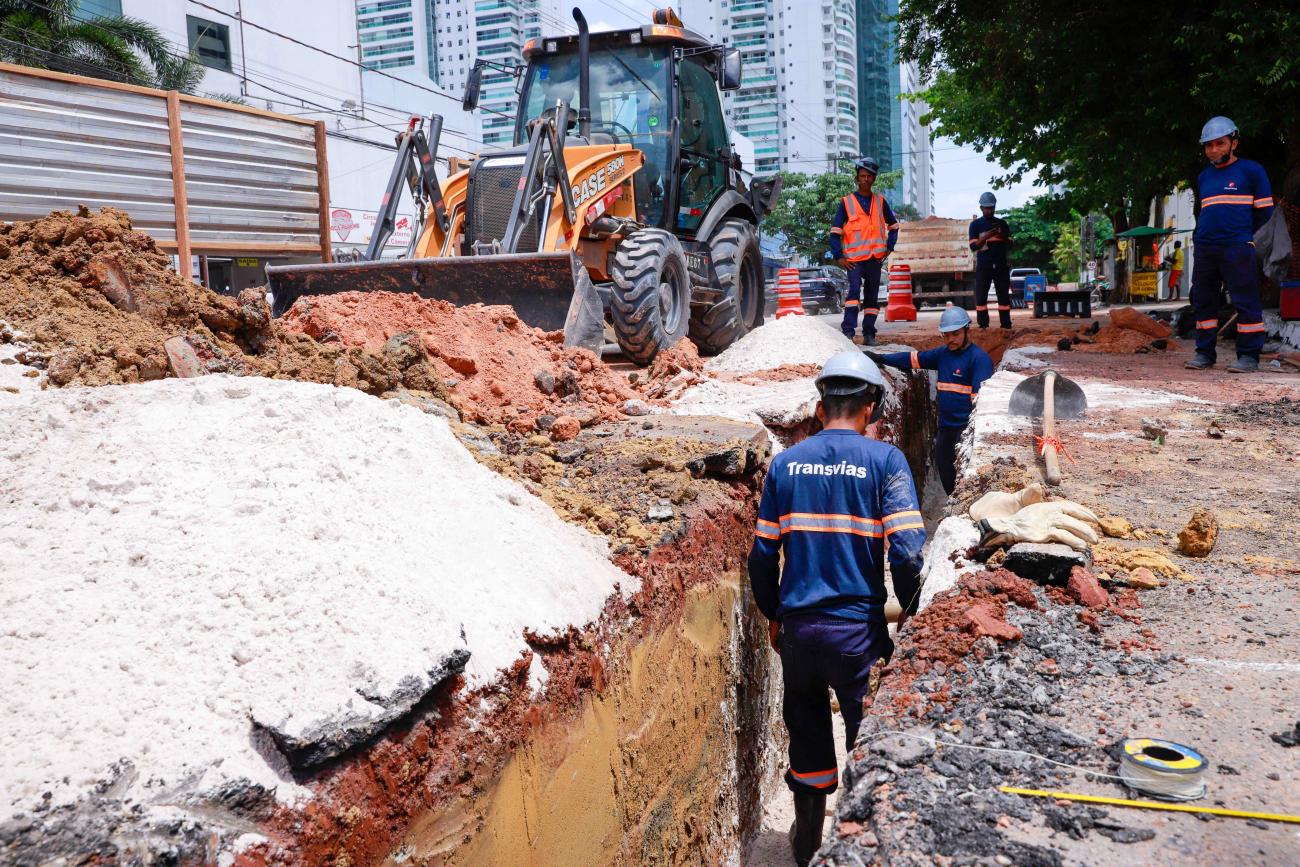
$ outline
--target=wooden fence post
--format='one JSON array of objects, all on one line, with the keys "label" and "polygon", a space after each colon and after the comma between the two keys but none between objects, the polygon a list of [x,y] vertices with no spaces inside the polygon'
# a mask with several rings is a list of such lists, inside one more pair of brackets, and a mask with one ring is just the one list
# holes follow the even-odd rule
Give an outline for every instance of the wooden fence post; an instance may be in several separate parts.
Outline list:
[{"label": "wooden fence post", "polygon": [[315,143],[317,160],[319,199],[319,227],[322,263],[332,262],[332,246],[328,163],[326,141],[326,129],[324,121],[317,121],[315,125]]},{"label": "wooden fence post", "polygon": [[180,98],[178,91],[167,91],[167,104],[174,203],[174,215],[178,260],[178,274],[187,279],[192,279],[191,260],[191,252],[188,219],[188,204],[185,175],[184,152]]}]

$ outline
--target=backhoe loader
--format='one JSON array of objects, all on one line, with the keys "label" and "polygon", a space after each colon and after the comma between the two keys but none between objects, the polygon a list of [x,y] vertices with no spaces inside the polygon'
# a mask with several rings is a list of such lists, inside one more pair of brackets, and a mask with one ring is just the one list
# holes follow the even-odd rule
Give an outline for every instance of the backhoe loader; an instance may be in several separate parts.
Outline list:
[{"label": "backhoe loader", "polygon": [[[602,352],[607,322],[621,353],[641,365],[688,334],[705,354],[717,353],[763,321],[763,272],[756,228],[779,194],[779,179],[756,179],[746,187],[725,124],[718,90],[740,87],[741,54],[687,30],[671,9],[656,10],[649,25],[591,35],[580,9],[573,9],[578,34],[535,38],[524,45],[522,66],[478,61],[471,71],[462,105],[469,111],[477,107],[480,88],[515,81],[519,97],[512,148],[479,153],[440,182],[433,170],[443,118],[432,116],[427,137],[417,119],[398,139],[398,155],[364,262],[267,267],[274,314],[282,314],[301,296],[368,290],[408,292],[456,303],[509,304],[527,325],[564,332],[565,344]],[[402,187],[410,188],[423,219],[408,259],[377,260],[391,232]]]}]

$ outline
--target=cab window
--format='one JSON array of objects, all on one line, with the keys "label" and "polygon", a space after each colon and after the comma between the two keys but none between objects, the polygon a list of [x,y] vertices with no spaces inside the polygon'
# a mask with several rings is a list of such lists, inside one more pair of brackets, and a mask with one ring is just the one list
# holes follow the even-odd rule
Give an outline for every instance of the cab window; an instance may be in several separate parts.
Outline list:
[{"label": "cab window", "polygon": [[681,130],[680,160],[681,182],[676,226],[680,229],[692,230],[698,227],[709,206],[727,189],[728,168],[724,154],[729,149],[722,109],[714,77],[705,65],[692,56],[681,60],[678,72]]}]

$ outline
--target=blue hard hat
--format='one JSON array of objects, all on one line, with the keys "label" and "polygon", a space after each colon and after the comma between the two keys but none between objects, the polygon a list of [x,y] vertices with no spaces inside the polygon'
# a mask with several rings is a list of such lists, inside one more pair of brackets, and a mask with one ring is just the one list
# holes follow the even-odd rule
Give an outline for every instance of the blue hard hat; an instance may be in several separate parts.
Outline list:
[{"label": "blue hard hat", "polygon": [[855,172],[860,169],[865,169],[875,175],[879,175],[879,163],[875,158],[869,157],[865,157],[855,161]]},{"label": "blue hard hat", "polygon": [[1238,132],[1236,124],[1229,118],[1222,116],[1215,116],[1206,122],[1201,132],[1200,141],[1202,145],[1219,138],[1226,136],[1237,136]]},{"label": "blue hard hat", "polygon": [[953,332],[969,326],[972,322],[968,313],[963,307],[950,306],[945,309],[941,315],[939,325],[939,332],[944,333]]},{"label": "blue hard hat", "polygon": [[980,196],[979,203],[980,207],[996,207],[997,201],[995,195],[991,192],[985,192]]},{"label": "blue hard hat", "polygon": [[815,381],[818,391],[823,395],[841,396],[855,394],[870,386],[884,387],[884,379],[876,363],[859,351],[851,350],[838,353],[827,361]]}]

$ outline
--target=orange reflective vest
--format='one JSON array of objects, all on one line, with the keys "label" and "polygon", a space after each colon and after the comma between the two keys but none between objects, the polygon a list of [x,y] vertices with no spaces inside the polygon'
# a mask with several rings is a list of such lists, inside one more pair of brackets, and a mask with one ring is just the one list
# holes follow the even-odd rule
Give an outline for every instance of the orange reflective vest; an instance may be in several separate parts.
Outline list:
[{"label": "orange reflective vest", "polygon": [[853,193],[843,198],[847,218],[843,230],[843,257],[850,261],[859,261],[875,258],[883,258],[887,251],[887,227],[885,223],[883,197],[873,192],[871,196],[870,214],[865,212]]}]

